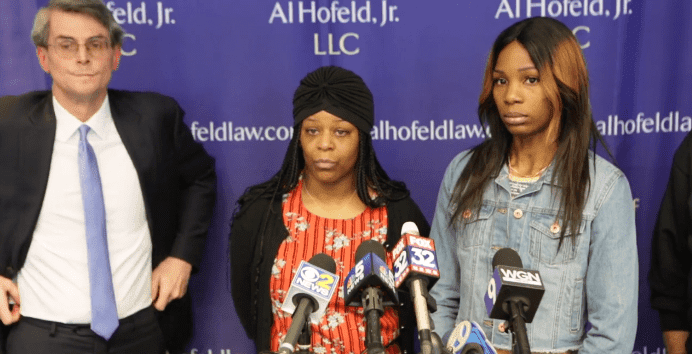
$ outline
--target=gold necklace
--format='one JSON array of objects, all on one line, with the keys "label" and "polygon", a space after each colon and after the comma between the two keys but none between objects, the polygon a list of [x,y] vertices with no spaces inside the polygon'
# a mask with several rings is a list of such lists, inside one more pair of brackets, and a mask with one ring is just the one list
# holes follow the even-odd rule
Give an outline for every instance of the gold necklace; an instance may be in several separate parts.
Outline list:
[{"label": "gold necklace", "polygon": [[535,174],[528,176],[519,176],[519,173],[512,167],[511,163],[511,159],[508,155],[508,166],[510,173],[513,177],[526,178],[530,178],[528,179],[540,177],[543,172],[550,166],[551,162],[548,163],[548,164]]}]

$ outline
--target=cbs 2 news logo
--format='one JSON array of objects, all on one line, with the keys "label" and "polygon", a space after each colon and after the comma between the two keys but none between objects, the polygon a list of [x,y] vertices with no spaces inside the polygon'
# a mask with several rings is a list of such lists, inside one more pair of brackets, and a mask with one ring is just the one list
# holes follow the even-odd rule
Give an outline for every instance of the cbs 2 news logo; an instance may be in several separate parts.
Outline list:
[{"label": "cbs 2 news logo", "polygon": [[300,277],[296,278],[296,284],[307,289],[311,292],[325,297],[329,297],[333,289],[336,285],[336,277],[332,274],[321,269],[313,266],[306,262],[305,264],[302,264],[299,271]]}]

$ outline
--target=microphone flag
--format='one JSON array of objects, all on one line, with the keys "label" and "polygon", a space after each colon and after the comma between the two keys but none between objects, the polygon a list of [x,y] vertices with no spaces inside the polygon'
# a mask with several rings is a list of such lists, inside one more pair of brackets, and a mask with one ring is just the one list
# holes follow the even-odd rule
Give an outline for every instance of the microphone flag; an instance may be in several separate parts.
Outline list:
[{"label": "microphone flag", "polygon": [[313,298],[317,306],[314,312],[309,315],[309,318],[312,323],[319,324],[326,310],[328,304],[338,286],[339,276],[315,265],[303,260],[300,264],[292,281],[281,308],[286,313],[293,314],[301,297],[309,296]]}]

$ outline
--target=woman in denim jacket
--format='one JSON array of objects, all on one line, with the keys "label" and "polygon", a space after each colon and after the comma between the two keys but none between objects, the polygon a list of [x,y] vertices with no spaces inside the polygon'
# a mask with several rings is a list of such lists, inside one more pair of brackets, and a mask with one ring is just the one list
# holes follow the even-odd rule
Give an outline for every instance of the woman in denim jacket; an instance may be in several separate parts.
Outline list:
[{"label": "woman in denim jacket", "polygon": [[560,22],[549,18],[531,18],[517,23],[503,31],[494,43],[485,72],[478,111],[481,123],[490,129],[491,137],[479,145],[456,156],[447,169],[439,192],[431,234],[436,244],[441,277],[430,293],[437,300],[438,310],[432,316],[438,333],[446,333],[461,321],[470,320],[480,324],[490,343],[501,353],[511,349],[511,336],[498,328],[505,321],[489,319],[483,299],[493,272],[492,258],[499,249],[511,248],[519,253],[525,269],[539,270],[546,290],[532,323],[526,325],[532,353],[632,353],[636,331],[638,294],[638,267],[633,200],[627,179],[619,169],[592,152],[598,140],[605,145],[593,121],[589,102],[588,75],[580,47],[572,32]]}]

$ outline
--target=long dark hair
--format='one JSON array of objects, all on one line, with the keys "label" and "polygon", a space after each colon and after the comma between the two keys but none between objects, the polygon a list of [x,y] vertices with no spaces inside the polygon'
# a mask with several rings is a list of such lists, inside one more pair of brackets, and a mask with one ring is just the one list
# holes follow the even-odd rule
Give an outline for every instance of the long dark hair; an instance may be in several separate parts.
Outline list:
[{"label": "long dark hair", "polygon": [[[359,137],[358,159],[354,167],[356,178],[356,187],[357,195],[364,204],[374,208],[386,205],[388,201],[402,199],[408,196],[409,192],[404,183],[390,179],[380,164],[375,153],[370,135],[358,129]],[[305,166],[305,162],[300,140],[301,123],[295,130],[290,142],[281,167],[275,175],[265,182],[249,187],[237,202],[241,208],[246,203],[252,201],[261,196],[270,195],[272,199],[281,196],[295,188],[299,182],[300,176]],[[370,198],[370,189],[375,192],[376,198]]]},{"label": "long dark hair", "polygon": [[491,137],[471,150],[469,160],[456,183],[450,203],[453,214],[451,222],[462,227],[469,220],[467,211],[473,211],[477,215],[481,207],[483,194],[490,181],[498,176],[503,165],[507,163],[513,136],[503,124],[493,97],[493,72],[500,53],[508,44],[517,41],[525,48],[539,72],[540,82],[548,94],[551,112],[560,112],[560,125],[558,137],[558,146],[554,159],[554,172],[550,183],[560,188],[560,203],[557,218],[563,220],[558,248],[562,245],[568,228],[574,241],[580,227],[584,205],[590,191],[589,160],[589,149],[595,150],[599,141],[614,161],[593,121],[589,98],[589,86],[586,65],[579,43],[571,31],[559,21],[548,18],[536,17],[521,21],[504,30],[494,42],[485,70],[478,110],[479,119],[484,128],[489,129]]}]

